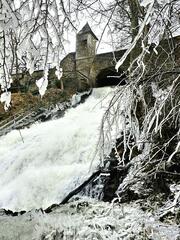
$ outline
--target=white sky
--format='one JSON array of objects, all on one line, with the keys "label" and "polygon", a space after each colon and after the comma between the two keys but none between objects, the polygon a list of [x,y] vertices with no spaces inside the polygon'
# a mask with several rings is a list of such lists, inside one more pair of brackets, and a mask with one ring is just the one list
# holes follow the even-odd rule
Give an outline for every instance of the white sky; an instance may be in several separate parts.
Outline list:
[{"label": "white sky", "polygon": [[[97,18],[97,16],[91,16],[91,17],[86,13],[82,13],[80,17],[79,16],[80,21],[77,29],[79,30],[77,31],[78,33],[87,22],[88,22],[92,30],[96,36],[100,39],[104,28],[106,25],[108,21],[108,16],[104,17],[100,21],[100,17]],[[113,48],[110,44],[112,41],[110,34],[108,34],[108,32],[109,28],[107,27],[105,32],[104,32],[100,45],[98,40],[97,44],[97,48],[98,46],[97,53],[108,52],[113,50]],[[76,34],[67,32],[67,36],[66,34],[67,39],[69,42],[69,44],[66,44],[65,47],[67,53],[72,52],[74,52],[76,48]],[[111,0],[101,0],[101,1],[104,5],[108,3],[109,5],[110,1]],[[101,22],[100,24],[98,23]]]},{"label": "white sky", "polygon": [[[98,46],[97,53],[99,53],[108,52],[113,50],[112,46],[109,45],[108,42],[111,42],[111,39],[107,32],[108,31],[106,31],[103,36],[102,40],[99,46],[98,47],[99,41],[97,43],[97,48]],[[76,33],[67,33],[67,40],[70,42],[66,44],[65,47],[67,53],[71,52],[75,52],[76,46]],[[102,31],[102,27],[96,28],[93,27],[93,23],[92,25],[90,22],[88,22],[92,30],[96,36],[100,39]],[[82,28],[87,22],[87,20],[83,20],[79,27],[78,26],[78,30],[79,32]]]}]

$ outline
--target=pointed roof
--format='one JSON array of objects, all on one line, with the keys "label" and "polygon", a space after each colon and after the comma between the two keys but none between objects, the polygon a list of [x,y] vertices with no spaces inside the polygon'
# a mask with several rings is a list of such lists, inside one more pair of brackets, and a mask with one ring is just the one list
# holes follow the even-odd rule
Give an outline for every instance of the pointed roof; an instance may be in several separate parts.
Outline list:
[{"label": "pointed roof", "polygon": [[78,35],[83,34],[90,33],[97,41],[98,39],[94,33],[93,32],[88,23],[88,21],[84,26],[78,33]]}]

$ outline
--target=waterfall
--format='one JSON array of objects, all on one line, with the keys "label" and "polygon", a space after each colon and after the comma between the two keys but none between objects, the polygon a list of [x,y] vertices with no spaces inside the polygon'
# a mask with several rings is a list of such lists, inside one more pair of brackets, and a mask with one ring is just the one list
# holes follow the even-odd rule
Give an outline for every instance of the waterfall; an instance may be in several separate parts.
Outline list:
[{"label": "waterfall", "polygon": [[99,130],[103,114],[112,95],[112,87],[101,88],[95,89],[85,103],[79,105],[75,108],[70,108],[62,118],[42,123],[35,123],[29,128],[22,129],[20,134],[18,130],[13,130],[8,134],[0,138],[0,208],[8,208],[14,210],[29,210],[33,208],[45,208],[54,203],[60,202],[62,198],[84,180],[97,165],[99,158],[97,154],[93,162],[93,167],[90,171],[90,165],[93,159],[99,135]]}]

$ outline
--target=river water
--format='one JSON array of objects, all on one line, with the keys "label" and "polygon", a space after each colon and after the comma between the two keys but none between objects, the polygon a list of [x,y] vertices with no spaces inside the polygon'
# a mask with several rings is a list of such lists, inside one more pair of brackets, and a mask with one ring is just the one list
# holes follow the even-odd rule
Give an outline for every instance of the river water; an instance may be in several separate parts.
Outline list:
[{"label": "river water", "polygon": [[[177,240],[179,235],[179,229],[177,225],[173,225],[160,222],[153,214],[142,211],[138,202],[127,204],[118,204],[105,203],[91,198],[83,197],[77,200],[56,208],[49,214],[34,210],[40,208],[45,208],[54,203],[58,203],[72,190],[86,179],[95,169],[99,163],[99,155],[95,154],[98,141],[102,117],[107,108],[111,98],[115,89],[107,88],[94,89],[92,93],[88,98],[85,103],[79,105],[66,111],[65,116],[61,118],[42,123],[35,123],[29,128],[24,129],[20,132],[15,130],[0,138],[0,208],[15,210],[32,210],[24,214],[14,217],[6,215],[2,209],[0,209],[0,240],[59,240],[127,240],[134,239],[139,240],[150,239]],[[110,145],[106,150],[107,155],[111,147]]]},{"label": "river water", "polygon": [[[17,129],[0,138],[0,208],[7,208],[13,210],[29,210],[35,208],[45,208],[54,203],[58,203],[72,190],[79,184],[83,182],[98,164],[99,156],[97,155],[94,157],[99,136],[99,132],[102,116],[107,107],[108,103],[112,96],[113,89],[109,87],[104,88],[94,89],[91,95],[86,102],[68,110],[64,117],[43,123],[36,123],[29,128],[21,130],[21,134]],[[93,159],[93,168],[90,167]]]}]

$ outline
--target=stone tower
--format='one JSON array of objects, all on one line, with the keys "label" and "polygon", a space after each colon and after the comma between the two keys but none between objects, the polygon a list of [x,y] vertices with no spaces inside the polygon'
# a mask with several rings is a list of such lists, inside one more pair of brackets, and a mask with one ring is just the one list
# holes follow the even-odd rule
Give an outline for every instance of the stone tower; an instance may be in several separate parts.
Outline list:
[{"label": "stone tower", "polygon": [[83,90],[86,88],[86,85],[90,86],[92,85],[90,77],[90,72],[92,63],[94,59],[96,51],[96,43],[98,40],[98,39],[92,31],[88,23],[86,23],[86,24],[79,32],[76,37],[76,65],[77,77],[79,84],[79,88]]}]

